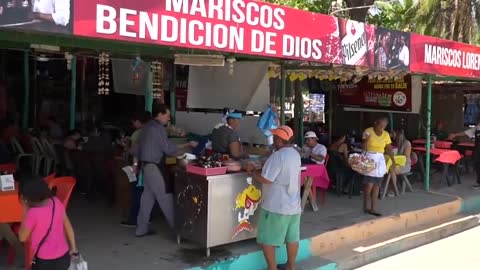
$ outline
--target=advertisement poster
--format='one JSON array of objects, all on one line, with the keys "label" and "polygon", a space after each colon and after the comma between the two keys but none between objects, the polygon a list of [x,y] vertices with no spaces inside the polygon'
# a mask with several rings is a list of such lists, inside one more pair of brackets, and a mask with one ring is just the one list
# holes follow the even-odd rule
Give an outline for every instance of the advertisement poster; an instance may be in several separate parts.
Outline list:
[{"label": "advertisement poster", "polygon": [[374,63],[375,68],[380,70],[384,69],[407,70],[408,72],[410,65],[410,34],[408,33],[381,28],[376,28],[375,56]]},{"label": "advertisement poster", "polygon": [[370,25],[352,20],[339,19],[339,28],[341,47],[343,59],[343,64],[355,66],[373,66],[374,63],[372,55],[374,54],[375,47],[375,27]]},{"label": "advertisement poster", "polygon": [[7,30],[11,29],[20,30],[43,32],[66,34],[72,34],[73,16],[71,0],[0,0],[0,30]]},{"label": "advertisement poster", "polygon": [[356,84],[344,84],[339,86],[338,93],[338,103],[347,107],[357,107],[382,110],[412,112],[412,84],[410,75],[403,78],[395,80],[380,80],[374,79],[370,80],[365,76],[363,80]]},{"label": "advertisement poster", "polygon": [[[298,59],[337,64],[342,63],[337,18],[331,16],[303,11],[271,4],[259,1],[245,0],[217,0],[213,1],[169,0],[152,0],[134,1],[112,0],[76,0],[74,4],[75,15],[74,34],[80,36],[128,41],[179,47],[229,52],[242,54],[277,57],[288,59]],[[305,27],[314,25],[318,27]]]},{"label": "advertisement poster", "polygon": [[412,34],[412,47],[413,48],[411,55],[412,59],[411,70],[413,72],[449,76],[454,76],[472,78],[476,78],[480,77],[480,47],[436,38],[422,35]]}]

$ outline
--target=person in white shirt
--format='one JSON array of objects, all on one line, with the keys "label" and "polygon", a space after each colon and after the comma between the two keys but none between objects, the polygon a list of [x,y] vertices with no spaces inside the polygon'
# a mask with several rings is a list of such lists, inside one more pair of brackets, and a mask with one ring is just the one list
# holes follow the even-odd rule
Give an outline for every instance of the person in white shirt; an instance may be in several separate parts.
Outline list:
[{"label": "person in white shirt", "polygon": [[51,22],[57,25],[62,26],[68,26],[70,19],[70,0],[32,0],[32,4],[33,6],[32,10],[34,19],[38,19],[44,21]]},{"label": "person in white shirt", "polygon": [[479,121],[476,126],[468,129],[462,132],[450,134],[448,138],[448,140],[453,140],[459,137],[467,137],[471,140],[475,140],[474,161],[474,165],[476,173],[477,179],[476,183],[471,187],[474,189],[480,189],[480,151],[477,151],[478,144],[478,140],[480,135],[480,121]]},{"label": "person in white shirt", "polygon": [[400,39],[400,46],[401,46],[399,54],[399,61],[404,65],[407,67],[409,66],[409,49],[406,45],[406,43],[405,36],[401,36]]},{"label": "person in white shirt", "polygon": [[319,143],[318,142],[318,138],[314,131],[310,131],[305,134],[304,139],[305,137],[305,144],[302,149],[304,154],[302,158],[306,158],[310,159],[312,163],[317,164],[322,164],[322,166],[325,162],[325,159],[327,155],[327,148],[323,145]]}]

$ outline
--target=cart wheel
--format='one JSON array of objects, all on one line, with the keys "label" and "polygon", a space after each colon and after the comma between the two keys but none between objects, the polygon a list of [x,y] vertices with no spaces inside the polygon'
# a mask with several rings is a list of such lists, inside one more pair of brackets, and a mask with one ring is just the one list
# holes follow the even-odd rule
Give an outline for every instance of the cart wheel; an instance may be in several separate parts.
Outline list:
[{"label": "cart wheel", "polygon": [[181,243],[181,236],[179,235],[177,235],[177,244],[180,245]]},{"label": "cart wheel", "polygon": [[210,257],[210,248],[207,248],[206,251],[206,256],[207,258]]}]

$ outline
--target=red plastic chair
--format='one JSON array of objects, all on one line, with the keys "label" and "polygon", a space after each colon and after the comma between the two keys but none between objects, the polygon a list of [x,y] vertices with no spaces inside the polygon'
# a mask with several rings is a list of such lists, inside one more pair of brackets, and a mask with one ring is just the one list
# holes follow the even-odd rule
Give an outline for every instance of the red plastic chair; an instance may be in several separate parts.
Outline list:
[{"label": "red plastic chair", "polygon": [[436,141],[434,144],[435,148],[446,149],[451,149],[452,145],[452,142],[444,141]]},{"label": "red plastic chair", "polygon": [[51,181],[56,178],[56,174],[55,172],[45,177],[44,180],[47,184],[50,184]]},{"label": "red plastic chair", "polygon": [[12,163],[3,163],[5,164],[0,164],[0,172],[8,172],[6,173],[14,174],[16,171],[16,164]]},{"label": "red plastic chair", "polygon": [[58,178],[54,178],[49,180],[48,183],[50,189],[56,189],[56,197],[60,199],[64,205],[65,208],[67,208],[73,189],[76,183],[76,179],[73,177],[60,177]]}]

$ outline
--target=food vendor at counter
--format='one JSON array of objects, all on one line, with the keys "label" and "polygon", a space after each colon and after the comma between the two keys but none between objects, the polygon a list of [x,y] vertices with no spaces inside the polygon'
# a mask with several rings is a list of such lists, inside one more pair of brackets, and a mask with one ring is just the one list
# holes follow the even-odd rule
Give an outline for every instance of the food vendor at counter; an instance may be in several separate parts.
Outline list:
[{"label": "food vendor at counter", "polygon": [[243,117],[241,113],[233,111],[232,113],[231,111],[226,113],[226,123],[216,127],[212,132],[211,137],[212,146],[212,150],[216,153],[227,155],[231,158],[236,159],[240,159],[246,156],[242,149],[240,138],[236,130],[237,130],[240,125],[241,121]]}]

